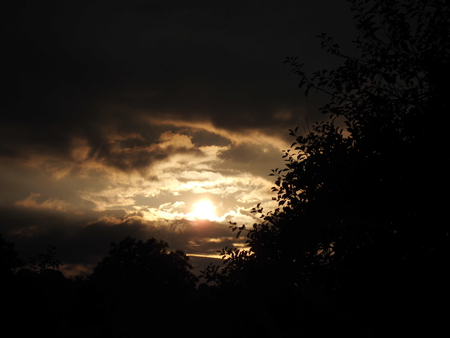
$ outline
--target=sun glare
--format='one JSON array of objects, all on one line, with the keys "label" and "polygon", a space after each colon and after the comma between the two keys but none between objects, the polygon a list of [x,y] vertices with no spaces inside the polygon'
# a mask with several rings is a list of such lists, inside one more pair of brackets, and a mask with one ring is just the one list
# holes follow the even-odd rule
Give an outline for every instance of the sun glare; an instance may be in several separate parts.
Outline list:
[{"label": "sun glare", "polygon": [[208,200],[203,200],[194,204],[194,209],[191,214],[195,219],[199,219],[216,220],[217,216],[215,215],[215,211],[216,207]]}]

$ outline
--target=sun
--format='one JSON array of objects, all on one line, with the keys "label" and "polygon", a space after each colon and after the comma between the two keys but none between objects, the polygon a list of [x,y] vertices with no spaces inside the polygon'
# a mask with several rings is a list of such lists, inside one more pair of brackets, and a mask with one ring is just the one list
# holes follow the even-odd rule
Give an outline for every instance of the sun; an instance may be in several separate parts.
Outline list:
[{"label": "sun", "polygon": [[194,209],[191,214],[195,219],[209,220],[213,220],[217,219],[215,212],[216,207],[215,207],[213,203],[208,200],[203,200],[194,204]]}]

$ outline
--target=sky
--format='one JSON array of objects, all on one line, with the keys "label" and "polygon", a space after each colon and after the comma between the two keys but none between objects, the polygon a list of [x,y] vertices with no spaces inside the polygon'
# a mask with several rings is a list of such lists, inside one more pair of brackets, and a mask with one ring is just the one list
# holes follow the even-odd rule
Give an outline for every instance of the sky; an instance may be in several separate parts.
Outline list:
[{"label": "sky", "polygon": [[49,244],[57,246],[57,256],[64,264],[60,269],[67,275],[89,273],[98,261],[108,253],[112,241],[118,242],[126,236],[144,240],[150,237],[165,240],[171,248],[185,250],[194,266],[200,266],[225,246],[241,248],[244,244],[229,229],[229,221],[250,226],[260,219],[249,211],[259,203],[268,211],[274,208],[271,170],[283,167],[282,151],[294,141],[287,131],[298,126],[304,131],[312,122],[325,118],[317,111],[323,103],[323,97],[311,95],[306,99],[298,87],[298,80],[284,61],[286,57],[295,56],[311,71],[338,66],[340,62],[322,50],[317,35],[326,31],[344,48],[350,48],[355,31],[348,3],[342,0],[252,1],[112,1],[64,1],[3,1],[1,5],[3,56],[2,78],[4,83],[0,129],[0,235],[16,244],[16,249],[24,259],[44,252]]}]

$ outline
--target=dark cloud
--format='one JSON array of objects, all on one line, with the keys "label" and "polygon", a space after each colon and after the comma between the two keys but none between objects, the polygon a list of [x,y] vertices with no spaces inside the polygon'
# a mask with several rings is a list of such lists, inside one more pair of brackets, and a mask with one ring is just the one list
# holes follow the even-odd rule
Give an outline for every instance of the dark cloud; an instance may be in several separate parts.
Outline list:
[{"label": "dark cloud", "polygon": [[215,134],[206,130],[196,130],[192,132],[192,141],[194,145],[199,146],[211,146],[215,145],[220,147],[227,146],[230,144],[230,140],[220,135]]},{"label": "dark cloud", "polygon": [[121,144],[119,149],[115,148],[108,144],[108,147],[103,147],[96,155],[99,160],[103,161],[109,166],[111,166],[123,171],[146,169],[150,167],[156,162],[164,161],[166,159],[170,156],[181,154],[185,154],[193,156],[201,156],[202,152],[196,148],[178,147],[170,146],[166,148],[162,148],[158,146],[152,147],[150,149],[147,147],[139,147],[135,146],[129,147]]},{"label": "dark cloud", "polygon": [[[314,6],[291,1],[276,3],[255,1],[220,4],[203,1],[195,4],[180,2],[155,6],[138,1],[125,2],[103,1],[52,2],[44,4],[24,0],[17,5],[11,5],[3,34],[7,52],[8,64],[5,80],[9,84],[5,102],[6,118],[2,124],[3,145],[2,154],[17,155],[21,147],[32,147],[33,151],[69,153],[72,135],[87,134],[94,148],[106,145],[96,138],[100,126],[114,124],[126,132],[137,126],[129,111],[117,109],[105,111],[101,108],[105,103],[136,107],[151,114],[158,112],[176,112],[185,118],[208,118],[219,127],[235,130],[273,126],[275,122],[271,117],[281,105],[294,111],[301,101],[287,67],[282,64],[284,57],[300,51],[303,57],[315,63],[310,52],[319,50],[318,41],[315,49],[304,50],[299,39],[307,37],[308,42],[330,24],[325,20],[331,12],[319,10],[320,4]],[[340,16],[347,8],[333,4]],[[336,15],[329,22],[337,21]]]},{"label": "dark cloud", "polygon": [[[281,166],[283,162],[281,158],[282,154],[280,149],[267,145],[264,146],[256,144],[245,143],[228,148],[220,153],[219,157],[223,160],[223,163],[227,163],[227,166],[233,168],[238,172],[244,171],[245,172],[251,172],[262,177],[267,177],[271,172],[271,170]],[[220,163],[216,165],[220,168]]]}]

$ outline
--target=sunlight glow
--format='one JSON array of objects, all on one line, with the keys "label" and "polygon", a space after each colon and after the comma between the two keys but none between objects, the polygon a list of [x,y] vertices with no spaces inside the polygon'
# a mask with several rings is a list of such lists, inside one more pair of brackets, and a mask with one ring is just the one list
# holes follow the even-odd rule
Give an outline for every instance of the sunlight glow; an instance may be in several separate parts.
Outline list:
[{"label": "sunlight glow", "polygon": [[217,220],[217,215],[216,217],[215,211],[216,207],[213,204],[213,203],[208,200],[203,200],[194,204],[194,209],[190,215],[194,218],[197,219]]}]

